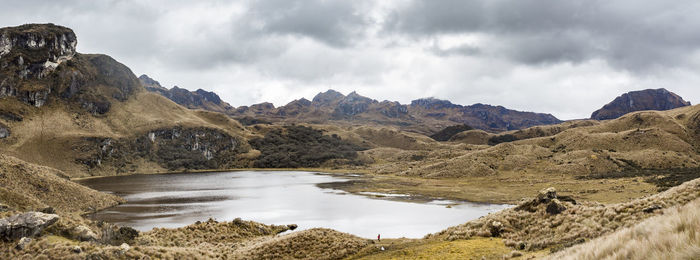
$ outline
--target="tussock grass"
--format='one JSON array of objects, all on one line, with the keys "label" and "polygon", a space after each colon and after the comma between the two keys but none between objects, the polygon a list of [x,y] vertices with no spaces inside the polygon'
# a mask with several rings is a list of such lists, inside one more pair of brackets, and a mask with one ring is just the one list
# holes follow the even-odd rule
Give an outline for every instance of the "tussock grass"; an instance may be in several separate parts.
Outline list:
[{"label": "tussock grass", "polygon": [[137,245],[151,246],[174,247],[195,247],[203,243],[208,243],[214,245],[222,245],[236,243],[256,237],[274,235],[290,229],[286,226],[272,225],[267,225],[250,221],[243,221],[239,219],[229,222],[220,222],[210,219],[210,220],[189,225],[185,227],[173,229],[159,228],[155,228],[148,232],[143,233],[136,241]]},{"label": "tussock grass", "polygon": [[672,208],[665,211],[663,215],[657,216],[630,227],[625,228],[613,233],[570,248],[552,255],[547,259],[671,259],[700,259],[700,200],[696,199],[686,205]]},{"label": "tussock grass", "polygon": [[660,214],[661,210],[688,203],[700,197],[700,179],[696,179],[655,195],[622,203],[607,205],[591,202],[586,202],[575,204],[567,202],[561,202],[566,208],[563,212],[553,215],[546,212],[547,205],[546,203],[532,205],[531,210],[519,210],[518,207],[487,215],[479,219],[427,236],[432,238],[439,237],[448,240],[466,239],[476,236],[488,237],[498,236],[503,238],[506,245],[520,249],[534,250],[554,246],[568,246],[607,234],[623,228],[632,226],[650,217]]},{"label": "tussock grass", "polygon": [[317,228],[297,232],[260,243],[243,252],[242,257],[246,259],[342,259],[356,253],[369,244],[369,241],[352,235],[329,229]]},{"label": "tussock grass", "polygon": [[61,177],[64,173],[53,168],[31,164],[10,156],[0,154],[0,202],[4,203],[17,210],[34,210],[39,207],[50,206],[60,212],[87,212],[115,205],[123,201],[121,198],[91,189]]}]

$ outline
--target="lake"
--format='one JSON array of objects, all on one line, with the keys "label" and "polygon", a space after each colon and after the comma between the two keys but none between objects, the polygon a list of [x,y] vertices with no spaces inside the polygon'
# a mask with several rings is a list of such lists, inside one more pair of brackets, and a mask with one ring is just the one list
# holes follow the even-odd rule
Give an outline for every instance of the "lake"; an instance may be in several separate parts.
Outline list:
[{"label": "lake", "polygon": [[239,217],[244,220],[251,220],[267,224],[297,224],[300,230],[318,227],[330,228],[366,238],[376,238],[377,234],[387,238],[420,238],[429,233],[433,233],[508,207],[508,205],[482,204],[459,201],[433,200],[414,202],[396,198],[407,195],[387,195],[375,194],[357,195],[334,189],[319,188],[317,184],[350,181],[357,177],[295,171],[237,171],[231,172],[139,175],[109,177],[80,180],[79,183],[97,190],[115,194],[126,198],[127,203],[100,211],[94,217],[101,220],[146,231],[156,227],[176,228],[213,218],[219,221],[230,221]]}]

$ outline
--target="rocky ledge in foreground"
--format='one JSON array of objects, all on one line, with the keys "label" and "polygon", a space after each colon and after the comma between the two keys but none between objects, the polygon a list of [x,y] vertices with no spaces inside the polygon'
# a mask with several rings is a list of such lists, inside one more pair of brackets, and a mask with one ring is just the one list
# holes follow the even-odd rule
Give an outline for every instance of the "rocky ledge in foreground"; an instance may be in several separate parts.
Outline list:
[{"label": "rocky ledge in foreground", "polygon": [[28,212],[15,215],[0,220],[0,238],[7,241],[11,241],[25,237],[32,237],[41,233],[45,228],[54,224],[59,220],[59,216],[55,214],[49,214],[38,212]]}]

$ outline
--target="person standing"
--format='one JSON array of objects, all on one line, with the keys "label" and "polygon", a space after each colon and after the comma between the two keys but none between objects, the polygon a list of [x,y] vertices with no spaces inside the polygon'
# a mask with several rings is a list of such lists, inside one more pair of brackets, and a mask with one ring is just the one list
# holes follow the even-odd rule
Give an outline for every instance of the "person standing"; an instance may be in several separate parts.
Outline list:
[{"label": "person standing", "polygon": [[378,234],[377,239],[379,242],[380,240],[380,234]]}]

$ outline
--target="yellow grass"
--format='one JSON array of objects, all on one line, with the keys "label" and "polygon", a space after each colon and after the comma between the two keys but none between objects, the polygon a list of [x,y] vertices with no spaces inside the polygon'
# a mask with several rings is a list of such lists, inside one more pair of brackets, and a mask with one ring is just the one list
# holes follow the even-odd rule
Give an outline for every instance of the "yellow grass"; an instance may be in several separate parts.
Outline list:
[{"label": "yellow grass", "polygon": [[685,205],[666,210],[664,214],[647,220],[638,224],[563,251],[549,257],[548,259],[664,259],[700,259],[700,200],[696,200]]}]

